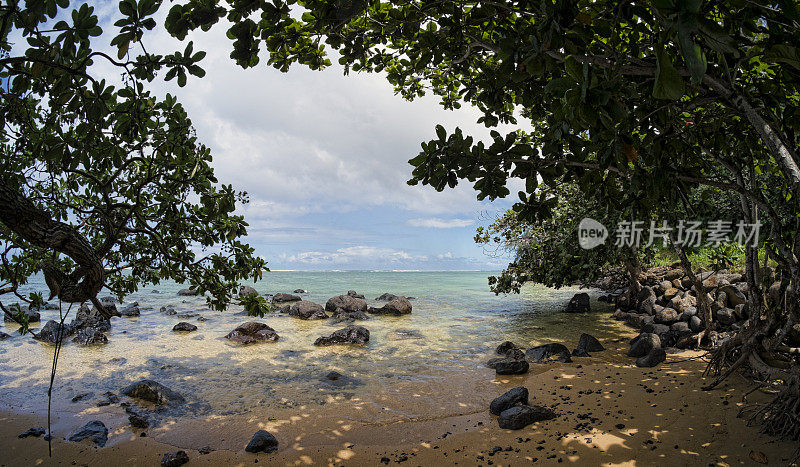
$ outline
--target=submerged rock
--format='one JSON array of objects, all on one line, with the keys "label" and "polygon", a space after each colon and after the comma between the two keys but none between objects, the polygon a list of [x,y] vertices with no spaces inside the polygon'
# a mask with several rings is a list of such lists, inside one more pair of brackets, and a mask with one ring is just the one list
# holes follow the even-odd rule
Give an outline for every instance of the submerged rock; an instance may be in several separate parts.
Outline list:
[{"label": "submerged rock", "polygon": [[108,428],[100,421],[95,420],[88,423],[83,427],[71,435],[68,440],[72,442],[79,442],[90,437],[95,444],[101,447],[105,446],[108,438]]},{"label": "submerged rock", "polygon": [[100,328],[91,327],[87,327],[80,330],[74,338],[73,342],[79,345],[86,346],[96,344],[104,344],[108,343],[108,338]]},{"label": "submerged rock", "polygon": [[534,363],[546,363],[554,361],[558,361],[564,363],[571,363],[572,361],[569,349],[562,344],[558,343],[550,343],[528,349],[525,353],[527,359]]},{"label": "submerged rock", "polygon": [[349,344],[364,345],[369,341],[370,333],[367,329],[361,326],[350,326],[333,332],[330,336],[318,338],[314,343],[315,346],[326,346],[340,344]]},{"label": "submerged rock", "polygon": [[31,436],[35,437],[39,437],[45,434],[46,430],[42,427],[33,427],[18,435],[18,438],[26,438]]},{"label": "submerged rock", "polygon": [[287,302],[300,301],[301,297],[295,295],[284,293],[276,293],[272,298],[273,303],[283,303]]},{"label": "submerged rock", "polygon": [[331,317],[331,323],[334,324],[345,322],[351,323],[355,321],[366,320],[372,319],[366,314],[362,311],[339,311],[334,313]]},{"label": "submerged rock", "polygon": [[122,394],[130,397],[140,399],[160,405],[182,403],[186,401],[181,395],[169,388],[153,380],[144,379],[131,384],[122,390]]},{"label": "submerged rock", "polygon": [[337,314],[344,312],[367,312],[367,304],[365,300],[346,295],[340,295],[330,298],[326,303],[325,310]]},{"label": "submerged rock", "polygon": [[498,418],[499,427],[505,429],[517,430],[536,422],[554,419],[557,415],[553,410],[545,407],[539,406],[524,405],[512,407],[502,412]]},{"label": "submerged rock", "polygon": [[172,331],[175,332],[192,332],[198,330],[197,326],[187,322],[179,322],[173,327]]},{"label": "submerged rock", "polygon": [[276,341],[279,339],[278,334],[270,327],[264,323],[254,322],[248,322],[239,326],[229,333],[226,338],[232,341],[242,344],[250,344],[259,342]]},{"label": "submerged rock", "polygon": [[579,339],[579,342],[577,348],[573,350],[572,355],[582,357],[590,356],[589,352],[598,352],[606,350],[599,341],[594,337],[586,333],[582,333]]},{"label": "submerged rock", "polygon": [[382,307],[379,308],[371,307],[367,311],[372,314],[385,315],[391,315],[398,316],[412,313],[412,306],[408,300],[404,297],[399,297],[390,301]]},{"label": "submerged rock", "polygon": [[255,433],[245,449],[246,452],[255,453],[262,452],[267,453],[271,453],[276,451],[278,447],[278,441],[272,434],[264,430],[260,430]]},{"label": "submerged rock", "polygon": [[502,395],[493,400],[490,405],[490,413],[494,415],[499,415],[504,411],[518,404],[527,405],[528,403],[529,393],[526,387],[518,387],[508,391]]},{"label": "submerged rock", "polygon": [[331,371],[321,377],[321,381],[324,386],[338,388],[350,388],[363,385],[363,382],[357,379],[340,373],[336,371]]},{"label": "submerged rock", "polygon": [[571,313],[584,313],[590,311],[590,296],[586,293],[578,293],[573,296],[568,303],[564,309],[564,312]]},{"label": "submerged rock", "polygon": [[291,316],[306,320],[310,320],[327,319],[328,317],[322,305],[310,301],[300,300],[300,301],[293,303],[290,307],[288,314]]}]

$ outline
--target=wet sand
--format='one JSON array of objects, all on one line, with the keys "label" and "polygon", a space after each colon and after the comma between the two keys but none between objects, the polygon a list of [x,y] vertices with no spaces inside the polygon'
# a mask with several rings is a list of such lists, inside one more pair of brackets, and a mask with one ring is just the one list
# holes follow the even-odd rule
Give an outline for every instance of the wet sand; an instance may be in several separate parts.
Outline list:
[{"label": "wet sand", "polygon": [[[157,427],[144,430],[130,428],[123,408],[116,403],[102,408],[88,403],[54,414],[54,456],[49,459],[44,438],[17,439],[17,435],[30,427],[47,425],[42,415],[0,411],[0,427],[3,450],[0,465],[158,465],[164,453],[181,449],[187,451],[193,465],[378,465],[382,463],[409,465],[518,465],[568,463],[587,465],[753,465],[762,453],[771,465],[788,465],[798,447],[761,434],[737,416],[744,403],[743,396],[752,388],[745,379],[735,376],[713,392],[701,392],[703,363],[694,352],[669,355],[666,363],[654,369],[636,368],[624,354],[628,347],[626,338],[604,340],[607,350],[603,360],[594,357],[578,359],[572,364],[533,365],[530,374],[500,378],[491,370],[481,368],[425,382],[403,381],[384,387],[380,395],[363,400],[357,395],[329,396],[326,402],[295,406],[255,405],[248,414],[171,419],[165,415]],[[500,429],[487,407],[492,399],[507,390],[522,385],[529,389],[533,403],[554,408],[560,416],[516,431]],[[96,418],[109,427],[109,441],[105,448],[96,448],[88,439],[77,444],[64,441],[71,431]],[[243,449],[257,429],[268,429],[281,443],[278,451],[271,454],[248,454]],[[768,400],[770,396],[757,391],[746,397],[749,403]],[[197,452],[206,445],[214,450],[207,455]]]}]

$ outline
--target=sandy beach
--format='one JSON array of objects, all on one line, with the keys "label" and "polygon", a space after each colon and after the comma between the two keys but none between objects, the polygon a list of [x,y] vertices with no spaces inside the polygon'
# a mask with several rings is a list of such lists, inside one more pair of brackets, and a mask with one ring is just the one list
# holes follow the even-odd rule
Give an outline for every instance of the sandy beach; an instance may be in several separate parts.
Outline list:
[{"label": "sandy beach", "polygon": [[[279,408],[254,407],[248,415],[209,416],[164,423],[147,430],[131,429],[120,404],[54,413],[54,456],[49,459],[44,438],[16,438],[29,427],[46,425],[46,419],[40,415],[1,412],[0,418],[4,451],[0,465],[158,465],[164,453],[181,449],[188,453],[191,465],[375,465],[379,464],[430,465],[507,465],[571,463],[586,465],[751,465],[766,458],[769,465],[788,465],[797,446],[759,434],[757,427],[748,427],[745,419],[737,417],[751,385],[737,375],[712,392],[701,392],[703,363],[696,351],[670,355],[666,363],[652,370],[625,363],[626,338],[604,340],[614,364],[591,357],[577,360],[572,364],[534,365],[530,374],[502,378],[487,368],[439,381],[441,398],[423,397],[413,406],[393,404],[393,391],[412,391],[419,382],[386,389],[377,403],[357,397],[331,397],[328,403]],[[552,407],[559,417],[515,431],[500,429],[488,409],[490,400],[517,385],[529,388],[532,403]],[[92,419],[102,419],[109,428],[109,441],[105,448],[97,448],[88,440],[78,443],[64,441],[71,431]],[[273,432],[281,446],[273,454],[248,454],[243,448],[258,428]],[[427,417],[430,406],[448,404],[451,415]],[[746,397],[748,404],[768,400],[768,395],[756,391]],[[405,411],[402,421],[394,421],[394,410]],[[198,452],[207,445],[212,449],[207,455]]]}]

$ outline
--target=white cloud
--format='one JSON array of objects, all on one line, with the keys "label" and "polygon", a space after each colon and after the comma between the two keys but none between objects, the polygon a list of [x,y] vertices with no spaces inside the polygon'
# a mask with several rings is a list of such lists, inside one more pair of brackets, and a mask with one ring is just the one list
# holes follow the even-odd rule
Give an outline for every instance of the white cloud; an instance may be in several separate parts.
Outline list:
[{"label": "white cloud", "polygon": [[469,219],[452,219],[430,218],[415,218],[408,221],[409,224],[416,227],[420,227],[442,229],[466,227],[473,224],[475,220]]}]

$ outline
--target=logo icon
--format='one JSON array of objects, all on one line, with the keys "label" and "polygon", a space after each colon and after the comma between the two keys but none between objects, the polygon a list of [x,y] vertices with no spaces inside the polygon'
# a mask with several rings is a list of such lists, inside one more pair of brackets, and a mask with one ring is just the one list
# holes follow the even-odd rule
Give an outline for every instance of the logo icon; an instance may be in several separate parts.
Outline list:
[{"label": "logo icon", "polygon": [[591,218],[583,218],[580,222],[578,228],[578,236],[579,244],[582,248],[587,250],[592,249],[604,243],[608,236],[608,230],[603,224]]}]

